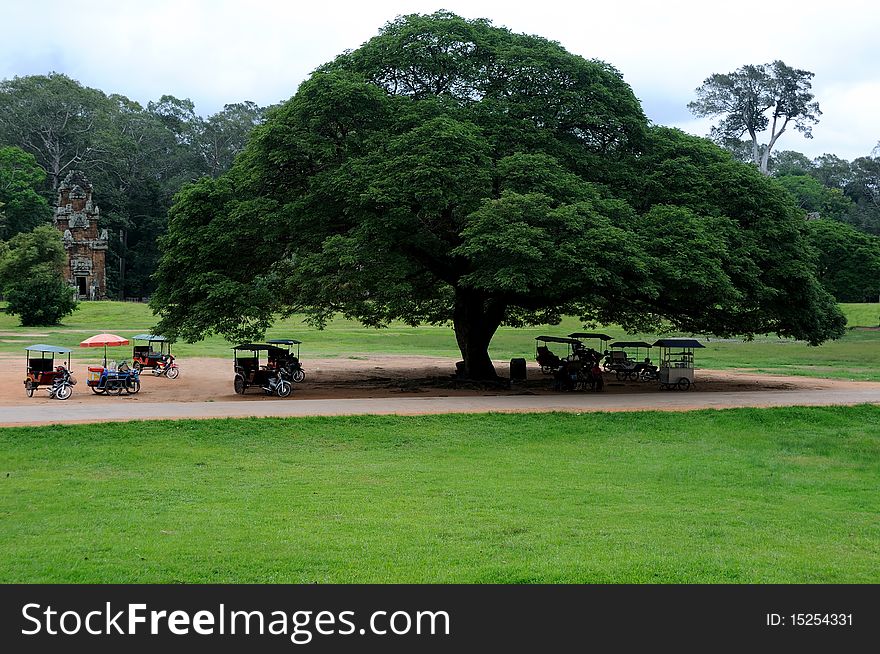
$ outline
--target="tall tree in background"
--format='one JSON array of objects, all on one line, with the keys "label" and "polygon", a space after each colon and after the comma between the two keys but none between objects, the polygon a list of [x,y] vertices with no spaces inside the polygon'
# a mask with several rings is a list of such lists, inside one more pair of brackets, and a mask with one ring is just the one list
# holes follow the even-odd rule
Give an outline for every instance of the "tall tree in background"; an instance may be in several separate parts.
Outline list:
[{"label": "tall tree in background", "polygon": [[47,200],[39,194],[47,176],[32,155],[16,147],[0,147],[0,239],[7,239],[20,232],[28,231],[49,220],[51,212]]},{"label": "tall tree in background", "polygon": [[55,190],[68,171],[75,168],[86,169],[103,153],[102,145],[93,138],[110,106],[108,98],[100,91],[85,87],[63,74],[51,73],[45,76],[18,77],[0,82],[0,144],[15,145],[32,154],[48,175],[51,191]]},{"label": "tall tree in background", "polygon": [[[710,75],[696,91],[697,99],[687,105],[691,112],[700,117],[722,117],[716,126],[712,126],[711,137],[720,142],[730,139],[738,140],[747,134],[752,145],[752,161],[764,174],[768,174],[768,160],[777,141],[790,125],[807,138],[812,138],[812,125],[818,122],[821,111],[810,90],[813,73],[787,66],[784,62],[778,60],[768,64],[744,66],[731,73]],[[769,140],[764,144],[759,144],[758,137],[769,128]]]}]

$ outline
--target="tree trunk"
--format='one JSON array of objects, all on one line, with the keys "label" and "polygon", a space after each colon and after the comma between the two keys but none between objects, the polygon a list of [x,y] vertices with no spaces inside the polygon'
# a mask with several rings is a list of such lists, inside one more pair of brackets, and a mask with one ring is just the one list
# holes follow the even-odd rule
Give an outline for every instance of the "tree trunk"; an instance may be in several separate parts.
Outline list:
[{"label": "tree trunk", "polygon": [[501,302],[476,291],[466,289],[456,288],[453,315],[453,325],[457,341],[464,363],[464,374],[468,379],[481,380],[496,380],[497,375],[488,353],[489,344],[504,316],[506,306]]}]

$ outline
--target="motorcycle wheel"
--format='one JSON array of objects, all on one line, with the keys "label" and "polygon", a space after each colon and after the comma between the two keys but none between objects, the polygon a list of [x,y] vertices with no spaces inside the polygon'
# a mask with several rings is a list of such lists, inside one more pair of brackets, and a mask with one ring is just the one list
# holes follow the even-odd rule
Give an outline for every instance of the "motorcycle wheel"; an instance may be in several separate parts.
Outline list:
[{"label": "motorcycle wheel", "polygon": [[130,379],[126,386],[126,391],[131,394],[135,394],[139,392],[141,386],[139,379]]},{"label": "motorcycle wheel", "polygon": [[124,388],[122,384],[117,382],[107,388],[105,392],[109,395],[115,395],[120,396]]},{"label": "motorcycle wheel", "polygon": [[105,393],[107,389],[100,388],[96,386],[90,386],[91,389],[94,394],[100,395]]},{"label": "motorcycle wheel", "polygon": [[276,387],[276,393],[279,397],[283,398],[287,397],[291,394],[292,390],[292,383],[280,379]]},{"label": "motorcycle wheel", "polygon": [[304,381],[305,377],[305,373],[302,369],[298,369],[293,372],[292,377],[293,382],[300,383]]},{"label": "motorcycle wheel", "polygon": [[234,387],[235,393],[242,395],[244,394],[246,387],[244,379],[240,375],[236,375],[234,382]]},{"label": "motorcycle wheel", "polygon": [[175,366],[167,369],[167,371],[166,376],[170,379],[176,379],[179,375],[179,368]]},{"label": "motorcycle wheel", "polygon": [[622,370],[618,370],[617,372],[616,370],[616,380],[622,382],[626,380],[628,376],[627,372]]},{"label": "motorcycle wheel", "polygon": [[72,387],[66,383],[62,383],[57,389],[54,394],[55,398],[61,400],[65,400],[71,397],[72,393]]},{"label": "motorcycle wheel", "polygon": [[33,397],[34,392],[35,388],[33,384],[29,379],[25,384],[25,391],[27,396],[29,397]]}]

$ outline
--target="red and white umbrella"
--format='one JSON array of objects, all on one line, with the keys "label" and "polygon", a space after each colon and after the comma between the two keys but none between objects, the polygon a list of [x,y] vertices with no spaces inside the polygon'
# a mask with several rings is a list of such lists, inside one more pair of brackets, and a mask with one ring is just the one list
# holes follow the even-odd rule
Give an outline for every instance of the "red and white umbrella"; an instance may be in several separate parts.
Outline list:
[{"label": "red and white umbrella", "polygon": [[129,340],[113,334],[105,333],[100,333],[85,340],[80,343],[80,347],[104,347],[104,365],[106,368],[107,362],[107,347],[120,346],[129,345]]}]

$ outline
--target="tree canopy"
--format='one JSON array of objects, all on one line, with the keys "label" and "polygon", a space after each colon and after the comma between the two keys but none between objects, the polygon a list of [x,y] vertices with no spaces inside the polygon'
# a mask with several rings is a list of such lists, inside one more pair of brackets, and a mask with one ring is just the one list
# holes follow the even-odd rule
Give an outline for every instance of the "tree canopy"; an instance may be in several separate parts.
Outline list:
[{"label": "tree canopy", "polygon": [[844,321],[833,300],[815,279],[815,253],[803,239],[803,221],[786,191],[708,141],[649,125],[633,92],[611,65],[573,55],[554,42],[442,13],[399,17],[363,46],[319,68],[287,102],[271,111],[229,173],[217,179],[204,179],[182,191],[171,210],[152,302],[162,334],[194,340],[215,332],[234,340],[260,338],[278,313],[302,312],[319,325],[337,312],[377,327],[399,318],[410,324],[452,322],[468,375],[476,379],[495,376],[487,347],[498,326],[553,322],[565,314],[637,328],[671,327],[729,335],[773,332],[817,342],[841,335]]},{"label": "tree canopy", "polygon": [[[812,138],[812,125],[818,122],[821,111],[811,91],[813,73],[788,66],[779,59],[769,64],[746,65],[728,74],[712,74],[696,89],[697,99],[687,105],[696,116],[720,117],[719,121],[712,129],[712,136],[721,142],[738,139],[747,134],[752,146],[752,160],[764,174],[768,174],[768,161],[776,142],[789,125],[808,138]],[[758,135],[770,127],[769,142],[759,145]]]},{"label": "tree canopy", "polygon": [[39,225],[47,222],[51,214],[47,200],[39,194],[46,177],[45,173],[37,164],[33,156],[16,147],[0,147],[0,239],[6,239],[18,233],[28,231]]}]

